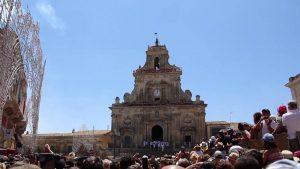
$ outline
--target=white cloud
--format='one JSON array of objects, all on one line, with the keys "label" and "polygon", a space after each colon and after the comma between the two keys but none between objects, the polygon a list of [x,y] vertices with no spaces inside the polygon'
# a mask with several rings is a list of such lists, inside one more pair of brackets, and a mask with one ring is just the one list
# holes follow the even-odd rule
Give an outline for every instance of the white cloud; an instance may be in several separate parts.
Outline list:
[{"label": "white cloud", "polygon": [[36,6],[39,12],[47,21],[51,26],[51,27],[55,29],[64,31],[65,29],[65,25],[62,19],[57,16],[55,10],[50,3],[46,2],[41,2],[36,5]]}]

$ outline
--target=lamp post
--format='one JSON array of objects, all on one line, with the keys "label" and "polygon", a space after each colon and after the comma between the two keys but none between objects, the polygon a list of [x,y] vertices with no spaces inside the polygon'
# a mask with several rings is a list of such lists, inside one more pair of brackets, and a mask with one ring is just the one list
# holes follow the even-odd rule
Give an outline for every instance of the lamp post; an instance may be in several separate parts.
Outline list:
[{"label": "lamp post", "polygon": [[74,138],[75,130],[73,127],[72,132],[72,152],[76,152],[75,151]]}]

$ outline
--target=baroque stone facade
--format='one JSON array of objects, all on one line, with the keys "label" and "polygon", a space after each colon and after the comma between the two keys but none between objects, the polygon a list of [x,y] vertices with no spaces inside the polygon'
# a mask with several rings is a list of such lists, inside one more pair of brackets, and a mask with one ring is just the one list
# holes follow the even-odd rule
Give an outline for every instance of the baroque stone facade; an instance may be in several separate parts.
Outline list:
[{"label": "baroque stone facade", "polygon": [[290,88],[292,95],[293,100],[296,100],[297,104],[300,105],[300,74],[297,75],[289,78],[289,81],[285,86]]},{"label": "baroque stone facade", "polygon": [[206,105],[197,94],[195,101],[192,100],[192,94],[190,90],[183,90],[181,87],[181,80],[182,70],[178,67],[169,63],[169,56],[168,51],[165,45],[160,45],[157,38],[155,44],[147,49],[146,54],[146,63],[133,72],[135,79],[134,90],[130,93],[124,93],[124,102],[120,102],[120,98],[116,97],[115,102],[110,108],[112,112],[112,133],[115,147],[123,147],[125,148],[134,147],[138,148],[143,146],[144,141],[164,141],[174,148],[184,145],[192,145],[196,143],[200,143],[202,139],[206,136],[205,121],[205,109]]}]

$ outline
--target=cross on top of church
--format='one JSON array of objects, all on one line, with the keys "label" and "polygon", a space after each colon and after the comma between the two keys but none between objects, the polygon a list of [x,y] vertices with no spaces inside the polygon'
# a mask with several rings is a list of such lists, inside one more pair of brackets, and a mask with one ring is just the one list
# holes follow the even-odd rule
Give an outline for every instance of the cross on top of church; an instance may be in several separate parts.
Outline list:
[{"label": "cross on top of church", "polygon": [[155,42],[155,46],[159,46],[159,42],[157,34],[159,33],[155,33],[156,38]]}]

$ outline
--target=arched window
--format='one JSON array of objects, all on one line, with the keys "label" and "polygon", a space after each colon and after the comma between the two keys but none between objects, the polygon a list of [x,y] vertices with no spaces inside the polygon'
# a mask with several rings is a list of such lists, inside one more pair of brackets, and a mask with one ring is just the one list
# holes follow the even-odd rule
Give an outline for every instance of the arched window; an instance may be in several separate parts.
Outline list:
[{"label": "arched window", "polygon": [[159,70],[160,68],[160,61],[159,57],[155,57],[154,62],[154,68],[155,70]]}]

